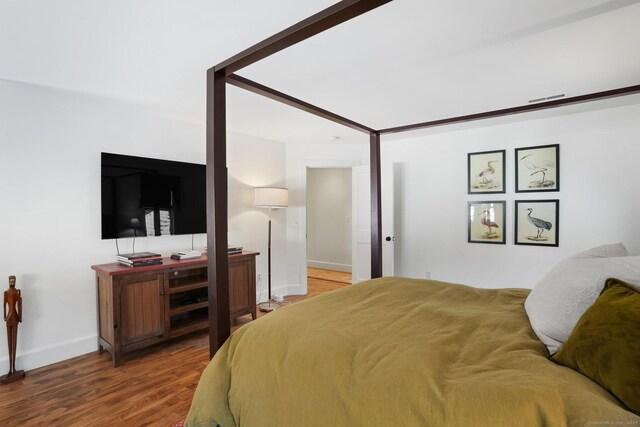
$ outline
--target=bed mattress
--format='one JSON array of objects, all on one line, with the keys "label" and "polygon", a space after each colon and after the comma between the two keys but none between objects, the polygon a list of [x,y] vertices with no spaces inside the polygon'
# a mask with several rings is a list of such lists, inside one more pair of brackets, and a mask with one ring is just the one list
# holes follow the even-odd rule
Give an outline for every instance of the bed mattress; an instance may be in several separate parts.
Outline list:
[{"label": "bed mattress", "polygon": [[481,426],[581,426],[601,424],[640,425],[640,418],[625,409],[610,393],[579,373],[550,361],[548,351],[532,330],[523,306],[528,289],[481,289],[443,282],[397,278],[384,278],[361,283],[288,306],[250,323],[233,334],[218,352],[202,375],[186,422],[187,426]]}]

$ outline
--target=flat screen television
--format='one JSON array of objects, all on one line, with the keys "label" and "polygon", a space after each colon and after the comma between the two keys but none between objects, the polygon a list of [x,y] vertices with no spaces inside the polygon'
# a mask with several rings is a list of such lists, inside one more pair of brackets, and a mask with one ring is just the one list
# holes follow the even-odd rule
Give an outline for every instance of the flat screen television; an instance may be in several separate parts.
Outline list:
[{"label": "flat screen television", "polygon": [[206,233],[206,169],[204,165],[108,153],[101,153],[101,191],[102,239]]}]

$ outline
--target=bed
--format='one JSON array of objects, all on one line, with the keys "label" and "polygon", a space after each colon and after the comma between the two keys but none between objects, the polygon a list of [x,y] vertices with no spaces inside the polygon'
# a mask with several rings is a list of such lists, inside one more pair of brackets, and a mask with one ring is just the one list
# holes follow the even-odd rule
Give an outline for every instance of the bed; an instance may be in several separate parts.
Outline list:
[{"label": "bed", "polygon": [[219,350],[202,375],[186,422],[187,426],[507,426],[640,425],[640,417],[625,409],[617,399],[597,384],[579,373],[549,360],[549,351],[532,330],[524,306],[529,289],[481,289],[443,282],[400,278],[383,278],[368,281],[291,305],[248,324],[232,335]]}]

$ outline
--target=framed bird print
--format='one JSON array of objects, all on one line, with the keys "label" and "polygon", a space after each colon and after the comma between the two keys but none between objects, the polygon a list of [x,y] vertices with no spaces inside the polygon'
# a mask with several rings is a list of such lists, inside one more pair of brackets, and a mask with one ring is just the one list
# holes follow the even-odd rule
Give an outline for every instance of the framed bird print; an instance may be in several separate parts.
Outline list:
[{"label": "framed bird print", "polygon": [[506,227],[505,218],[505,201],[487,201],[477,202],[473,201],[468,203],[468,243],[475,243],[505,244]]},{"label": "framed bird print", "polygon": [[551,192],[560,190],[560,181],[559,144],[520,148],[515,149],[515,158],[516,192]]},{"label": "framed bird print", "polygon": [[515,233],[514,244],[519,245],[550,246],[556,247],[559,246],[559,200],[556,199],[552,200],[515,200]]},{"label": "framed bird print", "polygon": [[499,150],[495,151],[489,151],[472,153],[468,153],[468,194],[488,194],[505,193],[505,150]]}]

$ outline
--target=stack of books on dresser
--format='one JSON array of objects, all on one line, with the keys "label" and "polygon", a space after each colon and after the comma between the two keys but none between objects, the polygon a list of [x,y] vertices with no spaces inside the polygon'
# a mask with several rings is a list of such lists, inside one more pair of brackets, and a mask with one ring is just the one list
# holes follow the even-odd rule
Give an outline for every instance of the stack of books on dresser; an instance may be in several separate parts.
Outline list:
[{"label": "stack of books on dresser", "polygon": [[159,254],[148,252],[139,252],[141,253],[119,254],[117,257],[117,259],[120,264],[132,267],[154,265],[159,265],[163,263],[161,255]]},{"label": "stack of books on dresser", "polygon": [[243,249],[243,247],[241,246],[228,246],[228,253],[229,255],[242,253]]}]

